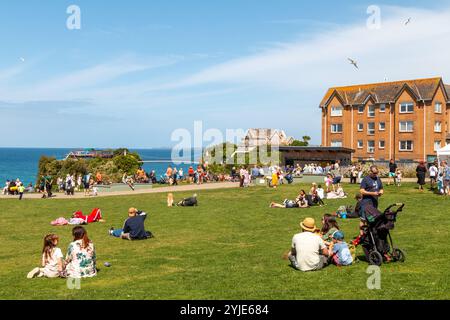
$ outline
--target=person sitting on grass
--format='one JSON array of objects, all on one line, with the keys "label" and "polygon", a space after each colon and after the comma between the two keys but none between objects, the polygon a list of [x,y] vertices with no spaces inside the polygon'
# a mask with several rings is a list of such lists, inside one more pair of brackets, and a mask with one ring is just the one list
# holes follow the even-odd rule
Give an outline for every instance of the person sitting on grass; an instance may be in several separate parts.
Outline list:
[{"label": "person sitting on grass", "polygon": [[353,258],[349,248],[348,244],[344,242],[344,233],[341,231],[335,231],[332,236],[333,243],[330,249],[330,254],[331,262],[337,266],[350,266],[353,262]]},{"label": "person sitting on grass", "polygon": [[347,198],[347,194],[344,191],[342,187],[337,187],[339,188],[335,191],[332,191],[327,194],[327,199],[343,199]]},{"label": "person sitting on grass", "polygon": [[273,202],[270,205],[271,208],[308,208],[309,206],[305,191],[301,189],[300,193],[294,201],[286,199],[284,200],[283,204],[280,204]]},{"label": "person sitting on grass", "polygon": [[[309,204],[310,206],[315,205],[324,206],[325,204],[322,199],[322,198],[319,194],[319,190],[317,184],[315,183],[313,183],[310,192],[309,196],[310,202]],[[323,195],[323,188],[322,190],[322,197]]]},{"label": "person sitting on grass", "polygon": [[128,219],[126,220],[122,229],[117,229],[111,228],[109,231],[109,235],[119,238],[130,240],[143,240],[148,239],[154,237],[150,231],[146,231],[144,222],[147,216],[145,212],[137,210],[136,208],[130,208],[128,211]]},{"label": "person sitting on grass", "polygon": [[322,219],[322,229],[320,230],[320,234],[323,240],[327,246],[330,246],[332,242],[332,236],[335,232],[340,230],[339,226],[335,217],[330,214],[325,214]]},{"label": "person sitting on grass", "polygon": [[329,252],[324,242],[319,235],[316,234],[317,228],[315,225],[315,220],[312,218],[306,218],[300,225],[302,232],[297,234],[293,237],[291,250],[288,255],[288,259],[290,260],[291,264],[294,269],[306,272],[309,271],[314,271],[322,269],[328,265],[328,258]]},{"label": "person sitting on grass", "polygon": [[63,276],[64,264],[63,259],[63,255],[61,249],[57,247],[59,241],[59,237],[55,234],[50,234],[44,237],[44,244],[42,252],[42,263],[41,261],[42,268],[37,267],[28,273],[27,278],[30,279],[38,277],[55,278]]},{"label": "person sitting on grass", "polygon": [[97,275],[96,262],[96,254],[94,244],[88,237],[87,231],[84,227],[78,226],[73,228],[72,233],[74,239],[72,243],[70,243],[66,256],[65,263],[66,263],[65,274],[68,278],[72,278],[76,279],[81,278],[89,278]]}]

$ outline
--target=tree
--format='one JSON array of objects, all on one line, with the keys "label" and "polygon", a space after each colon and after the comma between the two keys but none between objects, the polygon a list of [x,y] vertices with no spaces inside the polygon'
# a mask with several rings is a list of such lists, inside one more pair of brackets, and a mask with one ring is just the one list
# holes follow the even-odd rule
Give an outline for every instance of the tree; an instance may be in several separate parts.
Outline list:
[{"label": "tree", "polygon": [[311,139],[312,138],[308,136],[304,136],[302,137],[303,141],[298,140],[294,140],[292,144],[290,145],[293,146],[309,146],[309,143]]}]

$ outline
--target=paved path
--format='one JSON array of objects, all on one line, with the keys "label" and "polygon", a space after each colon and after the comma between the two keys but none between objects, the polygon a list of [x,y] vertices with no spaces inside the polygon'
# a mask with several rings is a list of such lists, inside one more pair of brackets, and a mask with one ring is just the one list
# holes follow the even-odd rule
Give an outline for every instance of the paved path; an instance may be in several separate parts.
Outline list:
[{"label": "paved path", "polygon": [[[138,189],[134,192],[130,190],[125,191],[103,192],[102,193],[100,189],[98,197],[123,196],[129,195],[152,194],[156,193],[183,192],[188,191],[195,192],[203,190],[228,189],[233,188],[238,188],[240,183],[226,182],[221,183],[209,183],[201,185],[184,185],[168,187],[159,187],[144,189]],[[74,194],[74,196],[67,196],[61,193],[55,193],[56,197],[51,199],[75,199],[92,198],[90,197],[85,197],[83,192]],[[37,199],[41,198],[42,194],[25,194],[23,199]],[[410,182],[415,182],[418,180],[414,178],[406,178],[402,180],[403,183]],[[18,197],[16,196],[8,196],[0,195],[0,199],[13,199]],[[382,178],[383,183],[387,183],[387,179]],[[350,179],[344,179],[344,182],[348,183]]]},{"label": "paved path", "polygon": [[[102,192],[99,189],[99,193],[98,197],[123,196],[128,195],[151,194],[158,193],[181,192],[190,191],[194,193],[201,190],[227,189],[232,188],[239,188],[239,183],[225,182],[223,183],[210,183],[199,185],[184,185],[168,187],[160,187],[145,189],[138,189],[135,191],[130,191]],[[67,196],[62,193],[54,193],[55,197],[51,199],[76,199],[93,198],[91,197],[85,197],[84,192],[80,192],[75,194],[74,196]],[[24,194],[24,199],[38,199],[43,196],[40,194]],[[8,196],[0,195],[0,199],[13,199],[18,197],[16,196]]]}]

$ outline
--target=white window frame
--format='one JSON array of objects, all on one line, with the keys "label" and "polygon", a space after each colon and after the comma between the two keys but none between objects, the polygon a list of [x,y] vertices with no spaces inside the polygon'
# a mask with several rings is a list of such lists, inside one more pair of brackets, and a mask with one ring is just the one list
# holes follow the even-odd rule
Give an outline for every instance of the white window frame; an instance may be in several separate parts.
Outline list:
[{"label": "white window frame", "polygon": [[[435,121],[434,130],[435,133],[441,133],[442,131],[442,122],[440,121]],[[437,129],[437,124],[439,124],[439,129]]]},{"label": "white window frame", "polygon": [[379,109],[380,113],[385,113],[386,111],[386,104],[380,104],[380,111]]},{"label": "white window frame", "polygon": [[364,147],[364,141],[362,140],[358,140],[357,143],[357,148],[359,149],[363,149]]},{"label": "white window frame", "polygon": [[[402,140],[404,141],[399,141],[399,151],[406,152],[414,151],[414,141],[410,140]],[[402,142],[408,143],[409,141],[411,144],[411,149],[402,149]]]},{"label": "white window frame", "polygon": [[331,147],[342,147],[343,143],[342,145],[342,140],[332,140],[331,143]]},{"label": "white window frame", "polygon": [[[404,114],[410,113],[414,113],[414,103],[401,103],[399,109],[399,113]],[[406,111],[402,111],[402,107],[406,107]],[[408,108],[409,107],[412,106],[412,111],[409,111]]]},{"label": "white window frame", "polygon": [[[442,114],[442,103],[438,102],[436,102],[435,105],[434,112],[437,114]],[[439,110],[437,112],[436,107],[439,106],[440,106]]]},{"label": "white window frame", "polygon": [[[400,121],[399,124],[399,132],[402,133],[410,133],[414,132],[414,121]],[[402,130],[402,123],[406,123],[406,130]],[[412,129],[410,130],[408,130],[408,124],[411,123],[412,123]]]},{"label": "white window frame", "polygon": [[358,106],[358,114],[364,114],[364,112],[365,106]]},{"label": "white window frame", "polygon": [[367,114],[369,118],[374,118],[376,114],[376,109],[375,105],[369,105],[367,109],[368,110]]},{"label": "white window frame", "polygon": [[[379,125],[379,131],[385,131],[386,129],[386,123],[384,122],[380,122]],[[384,124],[384,128],[381,128],[381,124]]]},{"label": "white window frame", "polygon": [[[375,135],[375,122],[371,122],[367,123],[367,134],[370,135]],[[370,129],[370,124],[373,124],[373,129]]]},{"label": "white window frame", "polygon": [[[343,131],[343,124],[331,124],[331,133],[342,133]],[[338,131],[338,126],[340,126],[340,131]]]},{"label": "white window frame", "polygon": [[358,123],[357,126],[357,131],[359,132],[363,132],[364,130],[364,123]]},{"label": "white window frame", "polygon": [[[331,117],[341,117],[343,116],[343,112],[344,108],[340,106],[332,106],[331,109]],[[339,111],[338,113],[337,111],[338,111]],[[336,115],[336,111],[337,113]]]},{"label": "white window frame", "polygon": [[[380,140],[379,143],[379,149],[385,149],[386,146],[385,141],[386,140]],[[383,143],[383,146],[381,146],[381,143]]]},{"label": "white window frame", "polygon": [[[370,153],[375,153],[375,146],[376,144],[374,140],[368,140],[367,145],[367,152]],[[370,146],[371,142],[373,142],[373,146]]]},{"label": "white window frame", "polygon": [[[441,149],[442,147],[442,141],[440,140],[435,140],[434,143],[434,150],[435,152]],[[437,148],[437,143],[439,143],[439,145]]]}]

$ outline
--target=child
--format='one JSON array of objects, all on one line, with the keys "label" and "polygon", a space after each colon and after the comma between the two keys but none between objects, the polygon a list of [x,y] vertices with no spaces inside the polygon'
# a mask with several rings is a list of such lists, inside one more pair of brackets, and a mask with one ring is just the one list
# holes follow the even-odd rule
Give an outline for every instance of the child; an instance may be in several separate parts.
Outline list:
[{"label": "child", "polygon": [[25,189],[25,186],[24,188],[23,183],[20,183],[19,187],[18,188],[19,196],[19,200],[22,200]]},{"label": "child", "polygon": [[276,171],[275,170],[272,174],[272,178],[271,185],[274,189],[276,189],[278,185],[278,172]]},{"label": "child", "polygon": [[54,234],[48,234],[44,239],[44,244],[42,256],[42,268],[34,268],[27,276],[28,279],[39,277],[55,278],[60,277],[64,277],[63,274],[64,267],[63,264],[63,255],[61,249],[57,247],[59,241],[59,237]]},{"label": "child", "polygon": [[325,197],[325,192],[323,188],[322,189],[322,185],[318,185],[317,192],[317,194],[320,198],[321,199],[323,200]]},{"label": "child", "polygon": [[396,172],[396,181],[397,187],[400,187],[401,186],[402,174],[401,170],[399,169],[397,169]]},{"label": "child", "polygon": [[332,185],[333,180],[331,175],[329,173],[324,179],[324,180],[326,187],[326,191],[328,194],[331,190],[330,186]]},{"label": "child", "polygon": [[443,177],[443,173],[440,173],[437,180],[437,187],[438,192],[440,195],[444,195],[445,191],[444,188]]},{"label": "child", "polygon": [[336,218],[329,214],[325,214],[322,219],[322,229],[320,230],[320,234],[323,240],[328,247],[331,243],[333,235],[335,232],[339,231],[339,226],[336,220]]},{"label": "child", "polygon": [[167,197],[167,206],[169,207],[173,207],[174,205],[174,201],[173,194],[171,193],[169,193]]},{"label": "child", "polygon": [[333,235],[333,244],[331,249],[331,253],[330,257],[333,263],[338,266],[350,266],[353,262],[353,258],[347,243],[343,242],[344,238],[344,233],[341,231],[336,231]]}]

